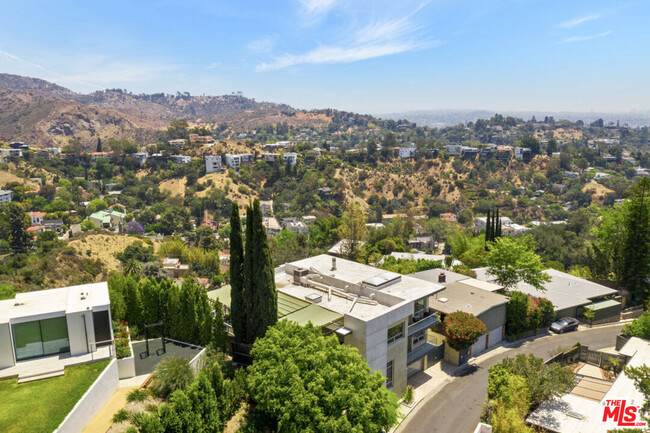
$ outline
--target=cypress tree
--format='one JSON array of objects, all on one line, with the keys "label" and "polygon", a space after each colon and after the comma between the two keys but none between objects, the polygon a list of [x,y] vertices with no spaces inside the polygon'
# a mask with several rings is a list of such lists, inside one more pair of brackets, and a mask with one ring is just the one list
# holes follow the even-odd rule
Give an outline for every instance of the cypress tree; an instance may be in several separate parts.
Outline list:
[{"label": "cypress tree", "polygon": [[253,304],[255,308],[253,316],[253,328],[247,331],[252,331],[254,338],[263,337],[269,327],[277,322],[277,294],[275,286],[274,270],[266,231],[263,225],[263,220],[259,200],[255,199],[253,206],[254,224],[255,224],[253,232],[254,240],[253,252],[254,274],[252,277],[253,283],[253,290],[256,298]]},{"label": "cypress tree", "polygon": [[502,236],[502,226],[501,219],[499,213],[499,209],[497,206],[496,211],[495,227],[494,236],[493,234],[494,239],[499,238]]},{"label": "cypress tree", "polygon": [[231,296],[231,319],[236,342],[246,342],[246,305],[244,293],[244,278],[243,274],[244,256],[244,250],[242,236],[242,230],[238,205],[233,201],[230,220],[231,233],[230,234],[230,270]]},{"label": "cypress tree", "polygon": [[643,302],[645,310],[645,302],[648,292],[648,278],[650,278],[650,179],[642,178],[632,189],[632,193],[629,199],[629,208],[625,216],[625,227],[626,231],[622,261],[622,273],[625,287],[631,292],[636,300]]},{"label": "cypress tree", "polygon": [[101,138],[98,138],[96,150],[98,152],[102,152],[102,147]]},{"label": "cypress tree", "polygon": [[254,317],[258,312],[256,306],[257,295],[253,286],[253,274],[256,268],[254,261],[254,256],[253,251],[255,242],[254,235],[254,228],[255,224],[253,210],[250,204],[247,208],[246,218],[245,249],[243,267],[243,297],[245,305],[245,325],[244,342],[251,344],[255,341],[255,335],[252,333]]},{"label": "cypress tree", "polygon": [[489,208],[487,211],[486,229],[485,238],[485,250],[488,251],[489,249],[488,243],[492,241],[491,224],[491,219],[490,221],[491,214]]}]

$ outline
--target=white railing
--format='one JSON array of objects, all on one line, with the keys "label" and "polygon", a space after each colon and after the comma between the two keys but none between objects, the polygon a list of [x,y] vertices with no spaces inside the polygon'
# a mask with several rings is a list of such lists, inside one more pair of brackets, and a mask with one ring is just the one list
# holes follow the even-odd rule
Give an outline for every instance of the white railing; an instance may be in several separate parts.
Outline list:
[{"label": "white railing", "polygon": [[[108,358],[112,358],[116,356],[115,340],[103,340],[105,341],[94,342],[90,342],[90,351],[92,359],[95,360],[96,353],[101,348],[97,346],[107,347],[109,354]],[[102,358],[106,358],[106,356],[102,356]]]}]

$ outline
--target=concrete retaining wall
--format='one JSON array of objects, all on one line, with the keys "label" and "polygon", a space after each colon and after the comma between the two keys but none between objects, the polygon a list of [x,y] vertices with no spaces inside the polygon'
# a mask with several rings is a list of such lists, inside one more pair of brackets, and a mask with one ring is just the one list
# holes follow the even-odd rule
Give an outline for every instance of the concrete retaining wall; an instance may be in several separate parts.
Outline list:
[{"label": "concrete retaining wall", "polygon": [[54,433],[79,433],[84,429],[108,401],[119,387],[119,376],[117,360],[113,358],[105,369],[87,391],[80,399]]}]

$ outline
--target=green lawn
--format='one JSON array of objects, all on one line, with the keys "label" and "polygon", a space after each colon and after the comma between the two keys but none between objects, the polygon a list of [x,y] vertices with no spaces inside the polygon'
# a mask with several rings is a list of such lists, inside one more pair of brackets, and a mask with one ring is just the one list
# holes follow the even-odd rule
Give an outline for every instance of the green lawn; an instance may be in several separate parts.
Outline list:
[{"label": "green lawn", "polygon": [[85,365],[67,367],[63,376],[21,384],[17,384],[17,379],[0,380],[0,432],[7,433],[49,433],[55,430],[64,419],[80,398],[103,371],[111,360],[107,360]]}]

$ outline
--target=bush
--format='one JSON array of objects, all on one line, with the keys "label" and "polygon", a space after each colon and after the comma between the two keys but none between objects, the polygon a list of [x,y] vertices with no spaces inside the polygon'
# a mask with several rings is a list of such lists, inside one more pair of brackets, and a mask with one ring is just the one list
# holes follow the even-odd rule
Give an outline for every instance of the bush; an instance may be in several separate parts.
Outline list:
[{"label": "bush", "polygon": [[520,337],[528,331],[547,327],[552,323],[555,318],[555,311],[552,303],[548,299],[536,297],[516,291],[513,291],[510,295],[510,299],[506,307],[506,330],[508,335],[514,337]]},{"label": "bush", "polygon": [[625,325],[622,329],[621,334],[631,337],[636,337],[648,340],[650,337],[650,310],[649,312],[645,312],[640,316],[635,319],[630,323]]},{"label": "bush", "polygon": [[122,408],[115,413],[112,418],[112,422],[115,423],[119,423],[125,421],[130,418],[129,417],[129,413],[126,409]]},{"label": "bush", "polygon": [[98,231],[101,229],[97,227],[89,220],[86,220],[81,223],[81,230],[85,232],[88,231],[92,230],[93,231]]},{"label": "bush", "polygon": [[162,398],[166,398],[171,395],[174,391],[187,389],[193,380],[193,373],[188,361],[184,358],[180,357],[170,357],[162,360],[157,366],[154,372],[151,388],[156,395]]},{"label": "bush", "polygon": [[130,392],[127,396],[127,402],[140,402],[145,401],[148,397],[148,393],[146,389],[140,388],[139,389],[135,389]]},{"label": "bush", "polygon": [[457,311],[446,316],[444,320],[444,326],[448,344],[454,349],[458,351],[469,348],[482,334],[486,332],[486,325],[472,314],[460,311]]},{"label": "bush", "polygon": [[413,402],[414,398],[414,391],[412,386],[408,385],[403,395],[402,399],[404,403],[409,404]]}]

